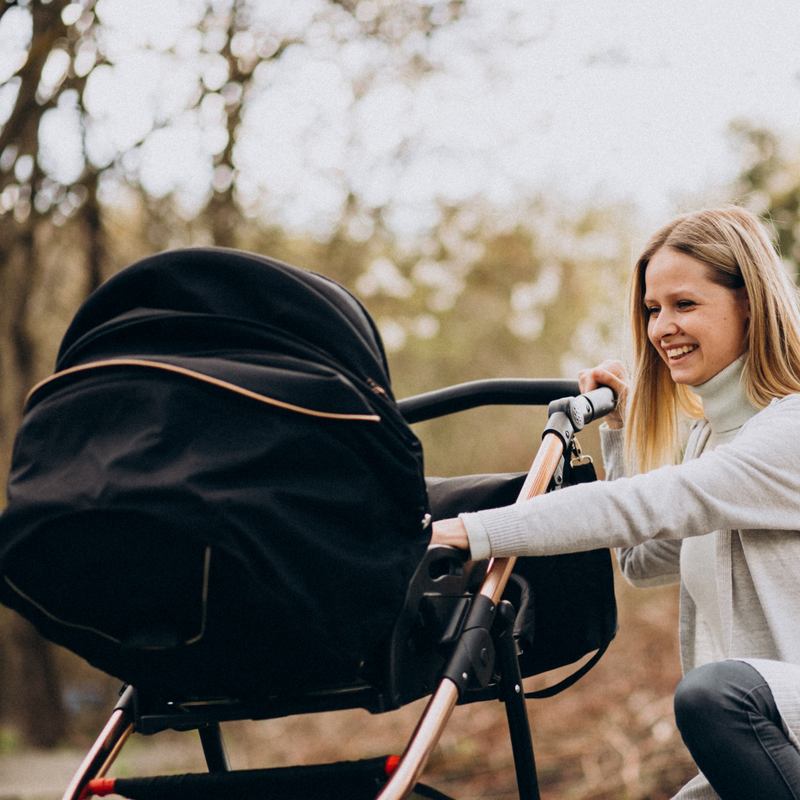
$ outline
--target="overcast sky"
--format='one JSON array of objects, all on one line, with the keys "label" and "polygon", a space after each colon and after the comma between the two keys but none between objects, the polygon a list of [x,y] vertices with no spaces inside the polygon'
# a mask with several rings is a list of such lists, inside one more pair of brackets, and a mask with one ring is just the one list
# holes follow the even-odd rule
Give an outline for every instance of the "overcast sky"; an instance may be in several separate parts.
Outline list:
[{"label": "overcast sky", "polygon": [[513,55],[517,80],[507,89],[505,118],[519,120],[514,124],[519,160],[528,181],[549,174],[556,183],[585,191],[596,190],[633,197],[658,214],[669,209],[670,199],[685,192],[701,191],[733,177],[738,166],[725,135],[731,120],[742,119],[769,126],[794,141],[800,140],[800,5],[796,0],[765,0],[757,4],[746,0],[567,0],[557,5],[551,35]]},{"label": "overcast sky", "polygon": [[[246,169],[243,191],[269,187],[273,207],[297,225],[314,224],[315,215],[334,217],[343,200],[340,176],[370,202],[399,201],[398,223],[410,228],[429,217],[433,197],[456,201],[480,191],[499,202],[544,190],[580,200],[629,199],[658,222],[689,194],[713,201],[715,188],[732,179],[740,166],[726,133],[731,119],[774,128],[790,144],[800,141],[800,0],[529,0],[471,0],[468,17],[436,36],[430,53],[444,68],[412,86],[400,85],[388,72],[354,108],[349,81],[361,57],[353,46],[345,54],[321,43],[289,52],[265,74],[261,93],[250,105],[237,156]],[[99,121],[89,136],[94,153],[135,141],[157,115],[179,106],[194,77],[135,49],[144,43],[167,48],[173,30],[185,25],[194,0],[177,2],[98,0],[104,22],[111,27],[118,67],[96,71],[86,98]],[[161,131],[136,156],[142,182],[156,194],[179,182],[187,197],[209,185],[212,167],[207,153],[223,132],[221,109],[208,102],[200,115],[180,117],[172,130]],[[299,26],[325,3],[320,0],[263,0],[264,14],[278,26]],[[52,121],[51,140],[64,147],[77,138],[77,128],[66,112],[62,122]],[[7,24],[0,46],[0,73],[12,62],[13,28]],[[403,136],[414,142],[401,163],[392,157]],[[176,49],[191,60],[194,45],[184,36]],[[66,173],[77,163],[65,150],[61,159]]]}]

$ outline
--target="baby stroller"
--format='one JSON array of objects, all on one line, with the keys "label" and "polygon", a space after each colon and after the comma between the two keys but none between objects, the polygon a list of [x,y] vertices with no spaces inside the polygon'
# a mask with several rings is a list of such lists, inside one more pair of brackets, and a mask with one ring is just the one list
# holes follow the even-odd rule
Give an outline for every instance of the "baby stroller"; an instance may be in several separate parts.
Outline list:
[{"label": "baby stroller", "polygon": [[[539,797],[521,678],[576,661],[594,650],[597,659],[617,631],[608,551],[564,557],[469,563],[452,548],[429,547],[431,517],[512,502],[585,478],[573,433],[614,406],[608,389],[578,397],[574,381],[479,381],[395,402],[380,337],[368,314],[353,296],[327,278],[256,255],[203,247],[166,253],[136,263],[107,282],[81,307],[61,343],[55,374],[32,389],[15,445],[6,510],[0,518],[0,600],[30,620],[42,634],[126,683],[119,704],[64,796],[69,799],[112,793],[133,797],[210,797],[245,791],[290,798],[440,796],[417,782],[455,703],[498,698],[506,702],[521,798]],[[431,701],[403,757],[289,769],[232,771],[219,733],[222,720],[259,719],[345,708],[363,708],[378,714],[430,695]],[[420,444],[409,424],[487,403],[549,404],[549,423],[531,472],[513,480],[486,478],[445,481],[427,491]],[[104,778],[130,731],[151,735],[166,729],[199,730],[210,773],[199,776],[114,780]]]}]

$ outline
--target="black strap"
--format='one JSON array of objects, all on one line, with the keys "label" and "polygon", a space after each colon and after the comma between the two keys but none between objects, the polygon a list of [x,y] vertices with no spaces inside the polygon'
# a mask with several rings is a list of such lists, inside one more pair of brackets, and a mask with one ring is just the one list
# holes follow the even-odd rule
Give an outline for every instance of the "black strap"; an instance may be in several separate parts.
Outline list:
[{"label": "black strap", "polygon": [[593,668],[603,655],[611,642],[606,642],[601,648],[597,650],[593,656],[579,668],[571,674],[552,686],[539,690],[525,693],[525,699],[538,699],[551,697],[570,687]]}]

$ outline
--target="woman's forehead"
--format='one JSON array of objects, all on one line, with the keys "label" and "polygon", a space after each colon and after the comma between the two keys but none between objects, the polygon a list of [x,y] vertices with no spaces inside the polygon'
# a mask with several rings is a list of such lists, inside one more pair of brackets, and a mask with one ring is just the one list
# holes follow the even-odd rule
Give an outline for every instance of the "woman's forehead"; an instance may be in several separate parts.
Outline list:
[{"label": "woman's forehead", "polygon": [[644,281],[645,296],[656,293],[661,294],[678,292],[691,289],[697,291],[715,285],[710,279],[708,266],[700,260],[679,251],[665,247],[656,252],[649,262],[645,270]]}]

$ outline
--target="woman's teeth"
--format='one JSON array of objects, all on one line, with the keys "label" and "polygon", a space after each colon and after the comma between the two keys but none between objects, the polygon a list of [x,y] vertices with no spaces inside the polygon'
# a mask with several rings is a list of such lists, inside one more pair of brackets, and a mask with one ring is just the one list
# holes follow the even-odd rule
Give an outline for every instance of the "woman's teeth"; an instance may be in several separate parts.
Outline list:
[{"label": "woman's teeth", "polygon": [[695,345],[688,345],[680,347],[666,350],[666,353],[669,358],[675,358],[692,351],[697,348]]}]

